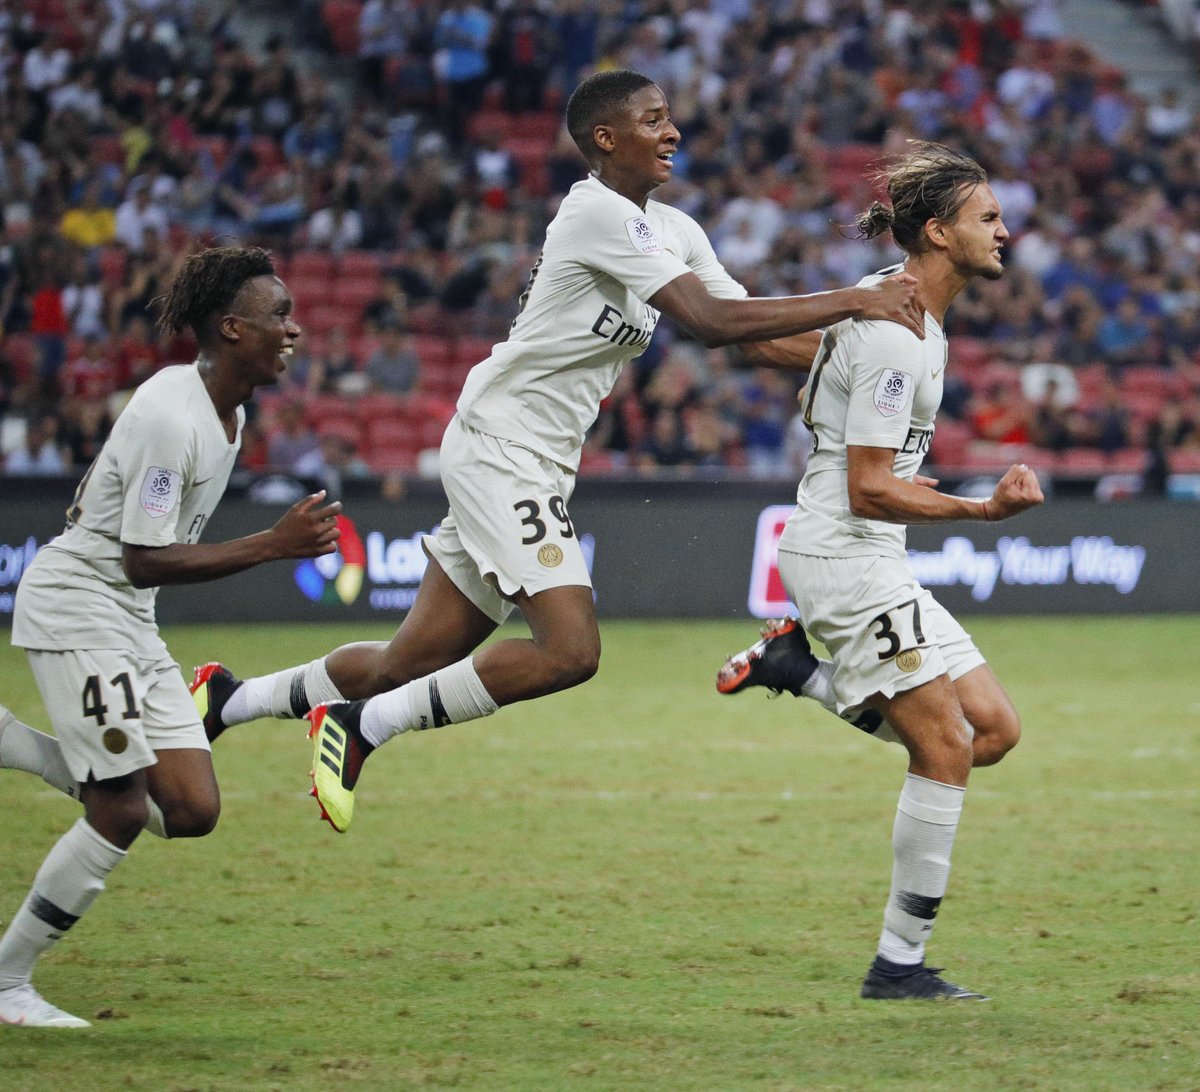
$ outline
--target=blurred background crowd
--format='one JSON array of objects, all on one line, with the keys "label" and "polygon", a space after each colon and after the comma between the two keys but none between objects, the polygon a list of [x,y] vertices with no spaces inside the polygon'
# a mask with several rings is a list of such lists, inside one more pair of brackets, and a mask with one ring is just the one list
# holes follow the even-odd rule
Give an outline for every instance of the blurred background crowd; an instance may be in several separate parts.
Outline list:
[{"label": "blurred background crowd", "polygon": [[[345,478],[414,471],[437,442],[466,372],[507,332],[550,217],[585,166],[561,126],[566,95],[595,68],[633,67],[664,87],[683,138],[673,181],[656,195],[698,218],[728,269],[755,295],[805,293],[849,284],[898,257],[887,241],[859,242],[848,227],[874,196],[869,165],[913,136],[966,149],[987,167],[1012,235],[1003,280],[974,284],[950,313],[951,361],[931,462],[964,473],[991,471],[1019,459],[1066,478],[1130,471],[1158,490],[1170,471],[1200,471],[1200,135],[1190,95],[1171,87],[1148,98],[1132,93],[1126,75],[1071,39],[1056,0],[899,3],[883,0],[506,0],[297,0],[287,11],[180,0],[0,0],[0,449],[7,474],[72,474],[87,466],[133,387],[160,366],[192,359],[194,345],[156,333],[149,304],[166,286],[180,257],[202,242],[255,241],[272,248],[306,334],[281,389],[260,398],[241,456],[245,469]],[[663,322],[647,353],[624,372],[587,441],[585,474],[667,469],[796,477],[811,442],[796,414],[797,377],[739,366],[736,352],[703,349]]]}]

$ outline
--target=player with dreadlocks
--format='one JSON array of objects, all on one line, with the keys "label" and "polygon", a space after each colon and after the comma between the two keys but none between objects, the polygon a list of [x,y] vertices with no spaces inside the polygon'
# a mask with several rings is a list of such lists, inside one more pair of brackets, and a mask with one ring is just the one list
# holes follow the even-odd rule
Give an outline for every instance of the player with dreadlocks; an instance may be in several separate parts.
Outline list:
[{"label": "player with dreadlocks", "polygon": [[64,532],[40,551],[23,577],[16,598],[11,642],[25,649],[57,739],[36,731],[0,706],[0,766],[32,772],[83,803],[85,813],[51,850],[0,942],[0,1024],[46,1027],[82,1027],[88,1024],[44,1001],[30,983],[36,960],[86,912],[143,827],[166,837],[200,837],[212,831],[219,815],[219,794],[206,735],[183,677],[156,630],[154,605],[158,585],[213,580],[274,559],[312,557],[336,550],[338,510],[318,492],[299,501],[269,530],[226,542],[199,545],[199,537],[224,491],[238,452],[247,401],[257,387],[275,383],[301,330],[292,316],[292,298],[263,249],[227,245],[187,257],[160,306],[163,329],[194,331],[200,349],[195,363],[163,369],[138,388],[76,491]]}]

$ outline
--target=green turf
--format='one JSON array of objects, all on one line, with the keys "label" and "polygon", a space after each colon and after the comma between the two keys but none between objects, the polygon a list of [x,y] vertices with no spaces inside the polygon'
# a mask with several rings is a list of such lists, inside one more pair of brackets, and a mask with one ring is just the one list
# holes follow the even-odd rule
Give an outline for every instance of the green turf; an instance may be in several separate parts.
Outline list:
[{"label": "green turf", "polygon": [[[319,822],[307,789],[308,748],[296,723],[261,722],[229,734],[216,747],[225,811],[214,836],[170,845],[145,835],[81,925],[40,965],[36,982],[49,999],[95,1022],[89,1032],[0,1030],[0,1089],[194,1090],[460,1087],[478,1089],[1193,1089],[1200,1088],[1197,1013],[1200,683],[1195,667],[1200,618],[974,621],[972,629],[1024,714],[1025,741],[1001,767],[976,772],[967,799],[951,884],[930,952],[954,980],[994,995],[990,1004],[863,1003],[856,990],[874,948],[890,869],[890,830],[904,765],[901,751],[864,738],[805,701],[717,697],[710,681],[723,655],[749,642],[752,624],[606,623],[601,674],[581,689],[506,710],[489,721],[396,741],[370,760],[352,832],[340,837]],[[22,773],[3,773],[0,920],[13,913],[51,842],[75,818],[75,806]],[[184,666],[218,655],[247,672],[313,656],[361,629],[177,629],[166,636]],[[36,724],[45,722],[22,654],[0,651],[3,700]]]}]

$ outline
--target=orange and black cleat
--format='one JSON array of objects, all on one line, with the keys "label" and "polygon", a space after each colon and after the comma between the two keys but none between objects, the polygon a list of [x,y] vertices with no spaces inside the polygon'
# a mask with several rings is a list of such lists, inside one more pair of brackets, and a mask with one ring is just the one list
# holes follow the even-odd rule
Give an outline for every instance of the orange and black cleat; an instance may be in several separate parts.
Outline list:
[{"label": "orange and black cleat", "polygon": [[776,696],[786,691],[800,697],[802,685],[811,677],[819,662],[812,652],[800,621],[791,617],[768,620],[761,630],[761,639],[749,648],[728,658],[717,674],[716,687],[721,694],[734,694],[755,686],[765,687]]}]

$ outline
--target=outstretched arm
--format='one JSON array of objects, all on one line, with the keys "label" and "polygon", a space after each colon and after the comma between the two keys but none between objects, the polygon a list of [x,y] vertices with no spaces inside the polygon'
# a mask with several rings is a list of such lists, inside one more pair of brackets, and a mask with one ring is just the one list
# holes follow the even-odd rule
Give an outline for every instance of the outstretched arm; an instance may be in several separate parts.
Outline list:
[{"label": "outstretched arm", "polygon": [[340,502],[323,505],[325,491],[320,491],[295,503],[272,528],[249,536],[220,543],[176,543],[162,547],[137,546],[125,542],[122,546],[122,563],[126,575],[133,587],[144,588],[172,584],[199,583],[235,574],[267,561],[317,556],[333,552],[340,534],[335,520],[341,509]]},{"label": "outstretched arm", "polygon": [[712,295],[697,274],[685,273],[663,286],[648,301],[651,306],[666,314],[707,347],[778,340],[817,330],[849,318],[883,319],[897,322],[924,338],[924,319],[915,279],[907,274],[898,274],[870,287],[853,287],[809,295],[768,298],[723,298]]}]

